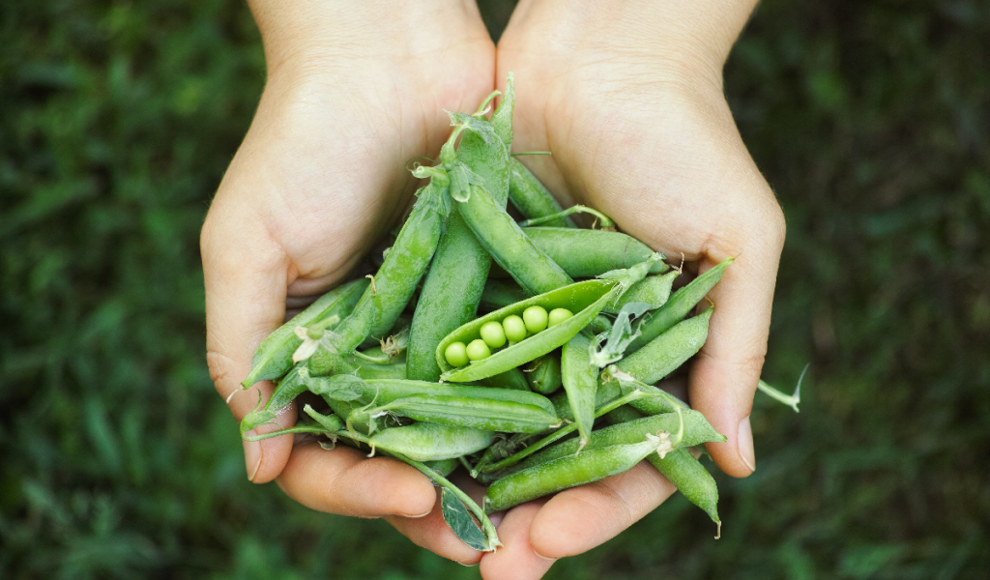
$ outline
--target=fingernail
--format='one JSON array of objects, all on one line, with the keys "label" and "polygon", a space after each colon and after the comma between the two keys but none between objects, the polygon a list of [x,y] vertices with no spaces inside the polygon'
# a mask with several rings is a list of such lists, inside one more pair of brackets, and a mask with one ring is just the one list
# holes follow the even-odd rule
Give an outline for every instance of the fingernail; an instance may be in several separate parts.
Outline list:
[{"label": "fingernail", "polygon": [[504,516],[504,512],[498,512],[493,514],[489,515],[489,519],[496,531],[503,520]]},{"label": "fingernail", "polygon": [[550,558],[542,555],[538,552],[534,550],[534,554],[541,559],[548,562],[552,563],[557,561],[557,558]]},{"label": "fingernail", "polygon": [[[256,441],[243,441],[246,470],[247,470],[247,477],[249,481],[253,481],[260,467],[262,456],[260,442]],[[246,437],[253,437],[258,434],[254,430],[250,430],[243,434]]]},{"label": "fingernail", "polygon": [[417,519],[425,517],[432,513],[432,507],[431,510],[425,512],[425,513],[414,515],[413,515],[406,514],[402,516],[405,517],[413,519]]},{"label": "fingernail", "polygon": [[749,415],[739,422],[737,437],[737,444],[740,456],[744,463],[750,468],[751,472],[755,471],[755,455],[750,418]]}]

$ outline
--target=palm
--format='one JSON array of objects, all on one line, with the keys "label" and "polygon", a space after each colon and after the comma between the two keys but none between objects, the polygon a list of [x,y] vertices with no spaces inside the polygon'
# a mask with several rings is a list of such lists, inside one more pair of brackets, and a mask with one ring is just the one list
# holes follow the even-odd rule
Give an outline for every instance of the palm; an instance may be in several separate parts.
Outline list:
[{"label": "palm", "polygon": [[453,69],[444,69],[424,58],[421,64],[372,59],[350,63],[356,70],[344,75],[350,87],[316,81],[268,105],[266,94],[255,123],[241,151],[230,172],[244,168],[238,175],[238,203],[243,204],[245,196],[255,196],[255,217],[290,260],[289,294],[311,295],[335,283],[398,220],[409,199],[414,181],[404,168],[408,159],[429,154],[435,155],[450,129],[442,109],[462,110],[476,105],[492,88],[477,68],[491,68],[482,44],[476,55],[461,54]]},{"label": "palm", "polygon": [[[514,151],[550,150],[552,156],[527,158],[527,163],[566,206],[575,203],[590,205],[613,217],[620,228],[674,259],[684,256],[690,269],[705,269],[730,256],[740,256],[711,296],[717,304],[708,342],[689,373],[691,401],[730,441],[708,448],[723,471],[740,477],[750,473],[739,442],[747,437],[749,409],[765,351],[770,304],[783,231],[781,211],[741,141],[722,93],[717,68],[683,78],[661,50],[629,35],[629,21],[612,30],[615,20],[595,18],[592,26],[571,27],[569,15],[532,5],[519,18],[516,14],[498,46],[498,79],[513,71],[517,87]],[[674,489],[646,464],[625,474],[561,493],[546,502],[523,506],[507,514],[500,530],[504,542],[526,547],[520,553],[537,553],[554,558],[580,553],[605,541],[653,509]],[[486,577],[539,577],[550,563],[529,556],[522,574],[518,555],[496,553],[484,557],[481,568]]]},{"label": "palm", "polygon": [[[378,30],[370,37],[340,33],[341,47],[306,62],[275,63],[252,126],[223,180],[205,223],[201,240],[206,284],[208,363],[218,391],[223,397],[240,392],[239,382],[247,375],[254,350],[263,338],[283,322],[286,311],[338,283],[402,215],[415,183],[404,167],[412,157],[436,155],[449,133],[449,121],[443,111],[473,109],[493,88],[494,48],[477,15],[455,11],[442,18],[436,13],[412,26],[399,22],[394,25],[414,38]],[[386,458],[365,459],[363,455],[345,447],[330,454],[313,445],[293,445],[291,436],[244,444],[249,479],[260,483],[275,479],[290,496],[313,509],[362,517],[420,515],[434,504],[435,492],[429,481],[412,468]],[[253,391],[227,399],[237,419],[252,410],[258,399]],[[427,533],[399,519],[396,525],[416,541]],[[463,551],[434,549],[466,561],[478,558],[465,546]],[[277,416],[282,427],[295,421],[295,408]],[[256,385],[265,395],[272,391],[270,382]]]}]

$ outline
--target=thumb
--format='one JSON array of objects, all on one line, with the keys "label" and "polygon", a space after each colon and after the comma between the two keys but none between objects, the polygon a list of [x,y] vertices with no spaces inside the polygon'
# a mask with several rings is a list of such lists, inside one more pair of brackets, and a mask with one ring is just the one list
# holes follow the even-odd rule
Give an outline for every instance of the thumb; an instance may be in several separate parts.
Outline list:
[{"label": "thumb", "polygon": [[[201,236],[201,248],[206,296],[207,360],[211,376],[219,395],[225,399],[238,422],[261,402],[266,403],[274,389],[271,381],[262,381],[245,392],[240,385],[250,371],[253,354],[262,340],[282,323],[284,319],[288,260],[281,248],[267,236],[266,229],[259,224],[251,225],[255,220],[236,215],[237,211],[225,211],[221,200],[217,198],[207,217]],[[270,482],[283,470],[291,452],[293,436],[287,435],[253,442],[243,441],[248,479],[256,483]],[[258,427],[253,434],[262,434],[293,426],[296,419],[296,407],[292,405],[276,417],[277,424]]]},{"label": "thumb", "polygon": [[[709,443],[707,447],[714,460],[726,474],[742,478],[753,472],[756,466],[753,439],[749,418],[767,347],[774,287],[784,235],[782,213],[771,208],[757,221],[763,225],[758,230],[763,236],[754,236],[736,249],[736,260],[726,271],[721,280],[708,295],[715,304],[707,341],[692,365],[689,379],[690,399],[693,407],[704,414],[716,430],[727,436],[727,443]],[[727,248],[710,248],[705,266],[711,266],[730,254]]]}]

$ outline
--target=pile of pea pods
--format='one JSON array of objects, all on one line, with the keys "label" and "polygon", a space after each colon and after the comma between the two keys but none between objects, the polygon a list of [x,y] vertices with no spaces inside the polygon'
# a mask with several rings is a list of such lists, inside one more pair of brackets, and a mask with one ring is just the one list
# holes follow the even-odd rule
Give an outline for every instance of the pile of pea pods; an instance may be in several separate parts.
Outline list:
[{"label": "pile of pea pods", "polygon": [[[332,289],[261,343],[243,388],[268,379],[277,385],[268,401],[243,419],[240,433],[251,440],[296,433],[316,435],[325,447],[342,444],[398,459],[421,471],[441,488],[441,505],[446,522],[461,539],[475,549],[489,551],[501,545],[487,515],[533,499],[624,472],[645,459],[718,523],[716,481],[689,450],[704,443],[726,441],[701,414],[654,385],[692,357],[704,344],[713,307],[692,315],[732,261],[727,260],[672,293],[674,278],[680,274],[642,242],[616,230],[608,217],[579,205],[564,212],[542,184],[511,154],[514,89],[511,74],[498,108],[491,110],[496,91],[473,114],[449,113],[453,129],[435,164],[413,166],[414,176],[427,180],[376,273]],[[311,393],[294,427],[250,437],[245,433],[274,422],[277,412],[305,393]],[[482,507],[446,478],[460,467],[488,488]],[[595,214],[597,229],[579,229],[568,215],[582,210]],[[525,219],[519,222],[507,209],[509,201]]]}]

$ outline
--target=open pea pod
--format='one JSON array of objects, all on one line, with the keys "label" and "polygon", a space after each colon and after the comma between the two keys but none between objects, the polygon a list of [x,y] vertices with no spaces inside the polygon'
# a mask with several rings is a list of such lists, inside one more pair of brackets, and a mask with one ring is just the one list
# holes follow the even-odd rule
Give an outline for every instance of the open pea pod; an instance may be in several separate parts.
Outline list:
[{"label": "open pea pod", "polygon": [[[614,281],[596,279],[571,284],[497,310],[460,327],[443,339],[437,348],[436,355],[438,363],[443,371],[440,380],[452,382],[470,382],[490,377],[529,362],[561,346],[581,331],[605,306],[621,286]],[[494,353],[489,357],[462,367],[454,367],[448,363],[444,354],[449,345],[458,341],[466,343],[479,338],[481,326],[490,321],[502,322],[509,315],[521,316],[526,308],[535,305],[541,306],[548,311],[557,308],[565,308],[575,313],[572,317]]]}]

